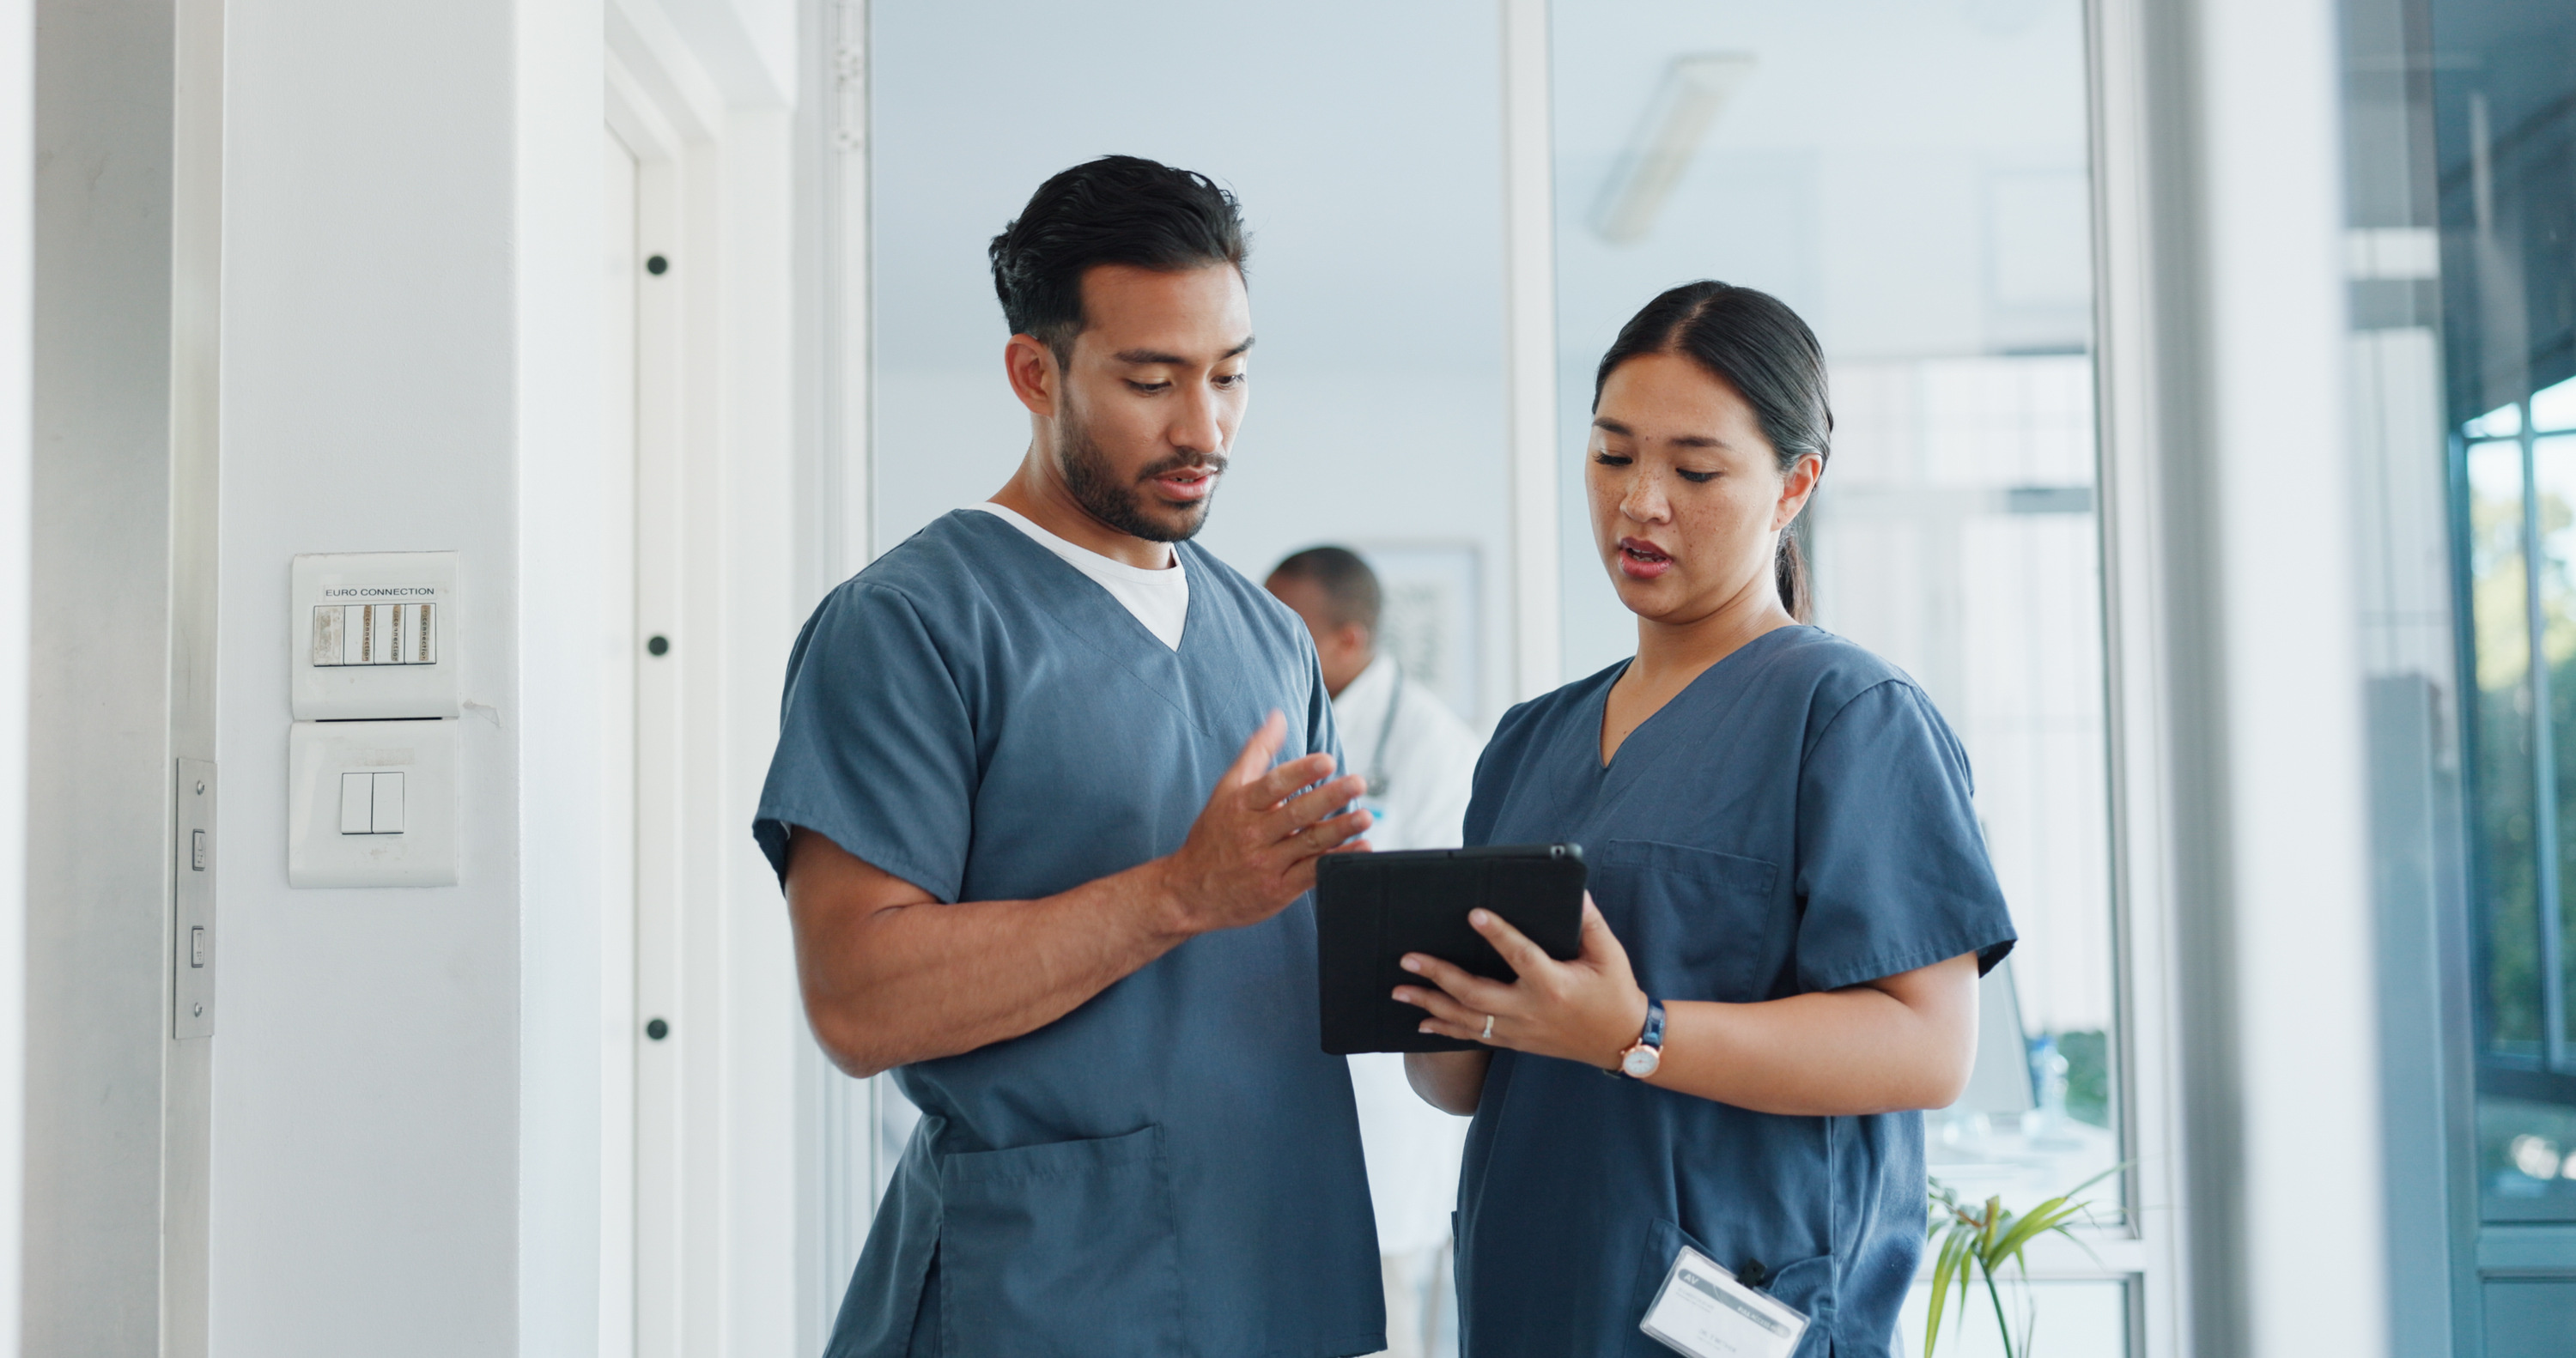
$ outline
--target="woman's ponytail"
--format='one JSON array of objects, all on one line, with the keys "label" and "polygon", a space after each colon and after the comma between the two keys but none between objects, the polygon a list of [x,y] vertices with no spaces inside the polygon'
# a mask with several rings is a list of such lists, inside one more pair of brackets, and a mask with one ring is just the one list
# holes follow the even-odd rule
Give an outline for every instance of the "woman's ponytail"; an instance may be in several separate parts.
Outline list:
[{"label": "woman's ponytail", "polygon": [[1781,532],[1775,562],[1774,576],[1782,606],[1797,623],[1804,624],[1812,622],[1813,602],[1808,570],[1794,523]]}]

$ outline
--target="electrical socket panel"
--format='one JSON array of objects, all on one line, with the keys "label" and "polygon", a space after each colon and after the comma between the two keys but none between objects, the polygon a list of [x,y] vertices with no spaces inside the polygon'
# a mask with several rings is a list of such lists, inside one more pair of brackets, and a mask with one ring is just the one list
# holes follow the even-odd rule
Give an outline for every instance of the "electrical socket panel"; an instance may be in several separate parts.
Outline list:
[{"label": "electrical socket panel", "polygon": [[456,584],[456,552],[301,554],[292,560],[290,650],[292,715],[297,721],[455,717],[459,710],[462,634]]}]

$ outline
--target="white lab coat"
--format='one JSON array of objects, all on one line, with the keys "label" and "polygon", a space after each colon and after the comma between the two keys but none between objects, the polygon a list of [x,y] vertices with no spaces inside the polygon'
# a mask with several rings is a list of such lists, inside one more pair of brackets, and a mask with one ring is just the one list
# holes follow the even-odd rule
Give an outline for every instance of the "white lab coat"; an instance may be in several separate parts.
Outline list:
[{"label": "white lab coat", "polygon": [[[1381,655],[1331,701],[1348,771],[1384,782],[1366,802],[1378,818],[1367,838],[1377,850],[1458,847],[1482,741],[1421,684],[1400,680],[1397,662]],[[1349,1057],[1381,1253],[1396,1256],[1434,1248],[1447,1240],[1468,1120],[1441,1112],[1414,1095],[1405,1078],[1401,1054],[1379,1053]]]}]

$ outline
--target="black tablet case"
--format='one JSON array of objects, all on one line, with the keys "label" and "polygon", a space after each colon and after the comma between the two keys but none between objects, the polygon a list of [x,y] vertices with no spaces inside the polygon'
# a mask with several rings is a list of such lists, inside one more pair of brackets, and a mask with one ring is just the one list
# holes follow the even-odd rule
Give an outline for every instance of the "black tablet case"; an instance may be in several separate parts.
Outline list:
[{"label": "black tablet case", "polygon": [[1405,952],[1420,952],[1508,984],[1514,975],[1493,947],[1466,922],[1470,910],[1482,906],[1514,925],[1551,956],[1563,961],[1578,956],[1585,867],[1577,844],[1542,844],[1331,855],[1319,860],[1316,901],[1322,1048],[1332,1054],[1476,1050],[1481,1044],[1418,1032],[1426,1011],[1390,998],[1397,985],[1428,987],[1428,982],[1398,965]]}]

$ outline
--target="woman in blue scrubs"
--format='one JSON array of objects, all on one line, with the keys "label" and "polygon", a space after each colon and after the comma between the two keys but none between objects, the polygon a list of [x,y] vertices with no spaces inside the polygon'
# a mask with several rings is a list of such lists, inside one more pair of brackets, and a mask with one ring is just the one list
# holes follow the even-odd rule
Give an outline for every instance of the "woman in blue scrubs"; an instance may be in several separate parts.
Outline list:
[{"label": "woman in blue scrubs", "polygon": [[1467,843],[1581,843],[1592,880],[1580,957],[1560,964],[1485,911],[1472,918],[1519,974],[1512,985],[1483,980],[1432,957],[1404,959],[1425,982],[1395,995],[1428,1011],[1423,1030],[1481,1042],[1483,1050],[1408,1057],[1414,1087],[1435,1105],[1473,1117],[1455,1222],[1462,1335],[1467,1358],[1668,1353],[1639,1323],[1685,1246],[1809,1318],[1798,1355],[1887,1355],[1925,1235],[1922,1110],[1949,1105],[1966,1083],[1975,1042],[1977,977],[2008,951],[2015,935],[1983,847],[1964,752],[1923,691],[1890,663],[1807,624],[1805,570],[1788,530],[1823,474],[1831,426],[1822,353],[1810,329],[1779,301],[1750,289],[1703,281],[1661,294],[1625,327],[1599,368],[1585,477],[1600,559],[1639,628],[1636,657],[1509,712],[1479,764]]}]

